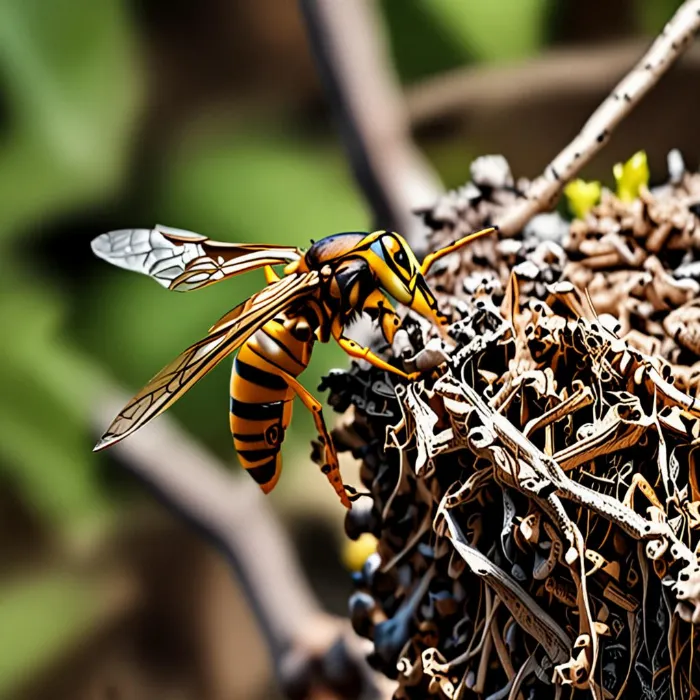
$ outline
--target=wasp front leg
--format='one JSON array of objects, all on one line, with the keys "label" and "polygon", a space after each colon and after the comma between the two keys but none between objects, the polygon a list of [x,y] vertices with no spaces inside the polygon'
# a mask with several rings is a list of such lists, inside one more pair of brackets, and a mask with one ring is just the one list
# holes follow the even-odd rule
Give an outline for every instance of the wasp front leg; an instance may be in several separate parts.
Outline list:
[{"label": "wasp front leg", "polygon": [[408,380],[416,380],[420,375],[419,371],[409,374],[393,366],[379,357],[368,348],[345,336],[341,325],[336,321],[333,325],[331,332],[333,337],[342,349],[351,357],[358,359],[363,359],[379,369],[390,372]]},{"label": "wasp front leg", "polygon": [[347,508],[351,508],[351,502],[358,499],[360,495],[351,487],[345,486],[342,481],[337,454],[323,416],[321,403],[292,375],[285,373],[279,373],[311,413],[318,433],[318,438],[324,449],[324,463],[321,469],[339,497],[343,505]]},{"label": "wasp front leg", "polygon": [[379,324],[383,335],[388,344],[392,344],[394,336],[400,325],[400,319],[394,308],[390,302],[380,290],[375,289],[368,296],[363,306],[363,311]]}]

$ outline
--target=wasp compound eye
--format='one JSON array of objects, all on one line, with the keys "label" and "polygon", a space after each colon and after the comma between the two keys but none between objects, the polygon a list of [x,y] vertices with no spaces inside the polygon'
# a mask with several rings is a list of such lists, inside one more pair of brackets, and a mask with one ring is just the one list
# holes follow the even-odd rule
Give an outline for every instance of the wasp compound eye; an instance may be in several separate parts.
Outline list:
[{"label": "wasp compound eye", "polygon": [[394,256],[394,260],[397,265],[406,271],[410,273],[410,262],[407,255],[404,250],[399,250]]}]

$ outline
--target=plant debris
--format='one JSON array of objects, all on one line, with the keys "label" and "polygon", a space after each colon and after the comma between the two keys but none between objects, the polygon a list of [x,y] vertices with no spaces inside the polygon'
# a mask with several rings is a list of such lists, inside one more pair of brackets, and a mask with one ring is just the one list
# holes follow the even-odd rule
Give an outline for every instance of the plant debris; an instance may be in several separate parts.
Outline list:
[{"label": "plant debris", "polygon": [[[485,238],[437,263],[430,282],[451,319],[452,348],[436,337],[433,330],[409,313],[387,354],[408,371],[425,370],[423,381],[396,384],[385,372],[356,365],[323,378],[333,406],[345,416],[334,432],[335,445],[362,460],[361,478],[372,499],[363,499],[347,514],[346,531],[352,539],[369,531],[379,539],[377,548],[356,576],[350,611],[355,631],[373,641],[372,665],[398,681],[395,698],[487,698],[491,700],[561,697],[562,691],[597,698],[691,698],[700,693],[700,643],[694,625],[700,622],[700,477],[695,448],[700,442],[700,207],[700,175],[687,172],[675,152],[670,155],[670,182],[652,190],[642,183],[635,198],[622,198],[603,188],[598,202],[577,209],[584,216],[570,223],[558,214],[536,216],[518,238]],[[435,249],[469,232],[486,226],[520,197],[528,183],[515,182],[503,157],[490,157],[474,162],[471,182],[421,213],[431,232],[431,248]]]}]

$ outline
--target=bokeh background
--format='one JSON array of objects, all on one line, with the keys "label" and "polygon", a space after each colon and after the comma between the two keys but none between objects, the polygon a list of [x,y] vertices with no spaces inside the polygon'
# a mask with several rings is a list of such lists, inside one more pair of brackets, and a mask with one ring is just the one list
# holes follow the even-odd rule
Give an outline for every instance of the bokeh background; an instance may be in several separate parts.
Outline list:
[{"label": "bokeh background", "polygon": [[[0,697],[27,699],[226,699],[276,696],[270,664],[246,602],[228,568],[212,548],[163,507],[108,455],[94,455],[96,390],[110,382],[132,393],[230,307],[264,284],[258,273],[188,295],[170,294],[148,279],[110,267],[91,256],[90,239],[106,230],[162,224],[198,231],[218,240],[299,244],[341,230],[367,230],[372,218],[354,182],[313,63],[299,9],[291,0],[0,0]],[[467,181],[472,157],[493,151],[506,154],[516,175],[534,176],[566,142],[680,3],[675,0],[383,0],[379,5],[390,53],[404,90],[416,140],[448,187]],[[342,563],[342,508],[308,457],[311,421],[299,408],[285,446],[286,470],[270,502],[292,537],[317,596],[328,609],[341,615],[351,586]],[[676,67],[585,174],[609,180],[610,164],[646,147],[653,173],[664,179],[666,151],[679,145],[691,166],[697,161],[698,59],[695,53]],[[179,425],[239,473],[228,430],[228,363],[223,363],[171,410]],[[347,363],[337,349],[319,345],[303,383],[313,390],[328,369]]]}]

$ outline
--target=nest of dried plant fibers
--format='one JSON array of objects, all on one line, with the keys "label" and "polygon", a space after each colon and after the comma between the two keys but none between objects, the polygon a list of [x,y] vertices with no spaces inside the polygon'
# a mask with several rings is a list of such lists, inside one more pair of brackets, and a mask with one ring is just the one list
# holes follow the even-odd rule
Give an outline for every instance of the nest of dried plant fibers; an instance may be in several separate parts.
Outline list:
[{"label": "nest of dried plant fibers", "polygon": [[[555,214],[536,218],[517,239],[481,239],[462,254],[446,258],[430,281],[453,320],[449,331],[457,346],[447,350],[421,322],[408,315],[388,356],[408,369],[436,367],[423,381],[405,384],[377,370],[357,366],[324,378],[333,406],[346,415],[334,435],[337,445],[362,460],[361,477],[370,494],[350,511],[345,525],[350,538],[371,531],[379,546],[358,575],[350,606],[354,630],[373,641],[372,665],[398,681],[395,697],[520,699],[569,697],[622,698],[691,698],[700,689],[700,637],[694,623],[700,622],[700,486],[695,447],[700,437],[700,403],[697,399],[700,325],[700,175],[677,172],[672,181],[625,204],[607,191],[583,219],[569,224]],[[487,223],[519,193],[504,165],[498,178],[479,177],[423,214],[435,248]]]}]

